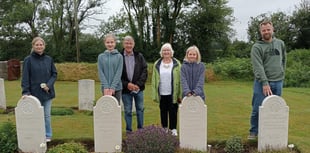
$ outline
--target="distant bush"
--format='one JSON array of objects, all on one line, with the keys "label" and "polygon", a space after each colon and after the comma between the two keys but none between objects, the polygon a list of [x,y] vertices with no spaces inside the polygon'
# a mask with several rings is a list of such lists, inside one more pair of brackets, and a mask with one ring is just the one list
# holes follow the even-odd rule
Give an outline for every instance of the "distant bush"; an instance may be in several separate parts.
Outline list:
[{"label": "distant bush", "polygon": [[213,66],[213,70],[216,75],[220,75],[223,79],[227,79],[246,80],[252,80],[253,78],[253,71],[250,59],[248,58],[227,58],[219,60],[212,64]]},{"label": "distant bush", "polygon": [[0,128],[0,152],[3,153],[7,152],[8,153],[12,153],[17,152],[18,148],[17,138],[17,134],[15,125],[11,122],[5,122]]},{"label": "distant bush", "polygon": [[[206,63],[206,82],[229,79],[237,80],[241,80],[248,81],[253,80],[253,71],[251,62],[250,58],[225,58],[217,61],[213,63]],[[310,50],[301,49],[299,50],[294,50],[287,54],[287,66],[285,79],[284,86],[289,87],[310,87]],[[99,82],[98,74],[97,65],[96,63],[57,63],[56,67],[58,71],[58,75],[57,80],[66,81],[77,81],[81,79],[91,79]],[[147,83],[151,82],[152,75],[153,63],[148,63],[148,76]]]},{"label": "distant bush", "polygon": [[226,141],[225,149],[224,147],[225,152],[230,153],[243,153],[244,151],[244,149],[241,138],[242,137],[234,136],[232,137]]},{"label": "distant bush", "polygon": [[128,135],[123,144],[123,151],[127,153],[175,153],[179,145],[179,140],[165,129],[161,127],[152,125],[153,126],[148,126],[136,131],[131,134]]},{"label": "distant bush", "polygon": [[57,69],[58,73],[57,80],[64,81],[77,81],[83,79],[91,79],[97,81],[99,81],[98,75],[97,64],[95,63],[56,63],[55,65]]},{"label": "distant bush", "polygon": [[310,50],[301,49],[299,50],[294,50],[287,54],[287,66],[285,78],[284,82],[284,86],[289,87],[310,87]]},{"label": "distant bush", "polygon": [[66,143],[58,145],[50,149],[49,149],[47,153],[88,153],[87,149],[86,148],[86,147],[79,143],[71,142],[70,143]]}]

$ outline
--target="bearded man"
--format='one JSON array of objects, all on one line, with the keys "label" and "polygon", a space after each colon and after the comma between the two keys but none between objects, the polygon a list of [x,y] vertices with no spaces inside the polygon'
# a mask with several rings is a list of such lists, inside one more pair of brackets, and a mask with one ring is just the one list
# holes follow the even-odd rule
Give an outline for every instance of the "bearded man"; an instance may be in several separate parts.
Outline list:
[{"label": "bearded man", "polygon": [[251,60],[253,68],[254,76],[253,94],[252,101],[252,110],[250,124],[251,122],[250,134],[247,139],[256,139],[258,134],[258,127],[259,109],[265,97],[272,95],[276,95],[281,96],[282,92],[283,85],[283,81],[285,76],[286,60],[286,49],[285,45],[283,41],[274,37],[273,34],[274,30],[273,25],[271,21],[263,21],[259,26],[260,36],[261,34],[261,39],[255,43],[252,47],[251,52]]}]

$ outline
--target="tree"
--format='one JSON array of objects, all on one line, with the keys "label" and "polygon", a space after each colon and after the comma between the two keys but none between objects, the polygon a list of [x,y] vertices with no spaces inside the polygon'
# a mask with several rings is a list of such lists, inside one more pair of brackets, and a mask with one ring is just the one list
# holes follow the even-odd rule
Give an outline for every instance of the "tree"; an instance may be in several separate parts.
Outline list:
[{"label": "tree", "polygon": [[33,37],[37,36],[42,29],[38,21],[38,16],[39,5],[41,5],[41,0],[36,0],[32,1],[1,1],[0,12],[0,36],[1,34],[0,41],[0,60],[6,60],[11,58],[22,59],[28,54],[29,54],[31,46],[30,47],[29,43]]},{"label": "tree", "polygon": [[[188,12],[184,13],[184,18],[180,21],[178,29],[178,37],[177,41],[184,42],[184,46],[192,45],[196,45],[200,49],[202,56],[203,61],[210,62],[221,56],[225,56],[228,46],[230,42],[229,38],[232,33],[232,29],[229,27],[232,23],[233,19],[232,15],[232,9],[226,6],[227,2],[226,0],[218,0],[212,1],[206,0],[202,0],[197,3],[193,3],[191,7],[193,9],[188,9]],[[185,50],[186,48],[181,49]]]},{"label": "tree", "polygon": [[[74,56],[79,51],[75,52],[73,51],[78,48],[78,40],[76,36],[80,34],[80,30],[83,26],[83,21],[93,15],[102,13],[102,9],[101,6],[106,3],[106,0],[97,1],[93,0],[27,0],[23,1],[15,0],[9,1],[0,1],[0,23],[1,21],[0,30],[1,37],[0,48],[0,58],[4,58],[4,59],[13,57],[21,59],[30,53],[20,49],[26,45],[30,50],[31,46],[28,44],[31,42],[32,38],[39,35],[45,38],[47,43],[47,52],[54,57],[55,61],[74,61],[74,59],[78,61],[79,56]],[[74,2],[77,2],[76,9],[74,12]],[[19,46],[13,45],[11,44],[19,44]],[[8,51],[14,52],[13,54],[9,52]]]},{"label": "tree", "polygon": [[229,44],[229,55],[237,58],[250,58],[251,46],[251,44],[247,42],[244,41],[234,40],[230,46]]},{"label": "tree", "polygon": [[[176,51],[174,55],[179,59],[183,59],[185,49],[191,45],[197,45],[204,52],[203,60],[210,61],[218,56],[223,56],[226,52],[230,41],[229,39],[232,33],[232,29],[229,27],[232,23],[233,19],[232,15],[232,9],[226,6],[227,2],[226,0],[173,0],[169,1],[157,0],[124,0],[124,6],[127,17],[123,16],[122,17],[128,25],[129,29],[122,32],[132,35],[136,41],[136,48],[144,53],[145,56],[148,61],[153,61],[159,57],[158,53],[162,44],[166,42],[171,43]],[[104,25],[108,25],[106,22]]]},{"label": "tree", "polygon": [[293,37],[293,40],[295,40],[295,44],[294,44],[293,48],[302,48],[309,49],[310,47],[310,1],[308,0],[302,0],[299,6],[296,7],[297,10],[294,11],[292,16],[291,23],[292,26],[297,33],[295,37]]},{"label": "tree", "polygon": [[275,12],[277,13],[267,14],[268,13],[261,14],[255,17],[251,17],[250,21],[248,25],[248,30],[247,32],[249,37],[249,41],[252,43],[262,38],[261,37],[259,30],[259,24],[264,20],[268,20],[272,21],[274,29],[274,36],[284,41],[286,45],[288,51],[291,50],[292,46],[294,42],[294,37],[296,36],[296,32],[292,26],[290,19],[290,16],[287,15],[283,12]]},{"label": "tree", "polygon": [[[50,39],[53,45],[51,48],[55,57],[56,61],[71,61],[74,59],[78,62],[74,53],[76,41],[76,33],[80,33],[79,31],[77,32],[75,31],[82,28],[76,27],[74,15],[74,0],[61,0],[57,1],[53,0],[45,0],[45,7],[43,11],[42,9],[42,14],[45,18],[46,23],[49,27],[47,35],[51,35]],[[76,0],[77,5],[76,8],[77,17],[77,22],[80,27],[82,22],[86,19],[90,17],[95,14],[100,14],[100,9],[99,9],[102,5],[106,3],[106,0],[99,1],[91,0],[92,1],[84,0]]]}]

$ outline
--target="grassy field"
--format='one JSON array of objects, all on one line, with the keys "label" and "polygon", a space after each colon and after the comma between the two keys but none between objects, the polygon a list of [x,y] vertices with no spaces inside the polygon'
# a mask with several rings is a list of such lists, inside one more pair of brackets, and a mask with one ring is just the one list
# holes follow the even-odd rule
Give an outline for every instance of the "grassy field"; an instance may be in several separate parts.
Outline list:
[{"label": "grassy field", "polygon": [[[207,96],[206,101],[208,112],[207,114],[208,118],[208,142],[215,141],[223,141],[228,139],[232,136],[241,136],[246,142],[249,128],[249,120],[251,109],[252,87],[252,82],[228,81],[217,81],[219,82],[205,83],[205,91]],[[283,97],[285,99],[290,110],[289,119],[289,142],[294,144],[303,152],[309,152],[310,148],[310,124],[309,120],[310,114],[310,88],[284,88]],[[65,116],[52,116],[52,123],[54,136],[53,139],[80,139],[82,138],[93,139],[93,117],[84,112],[75,111],[75,115]],[[56,97],[53,101],[52,107],[78,107],[78,82],[56,81]],[[159,110],[158,104],[151,100],[151,95],[150,86],[148,83],[145,93],[145,125],[160,125]],[[21,94],[20,81],[5,81],[5,88],[7,104],[8,109],[16,106]],[[0,114],[0,124],[6,121],[14,121],[15,117],[13,113],[7,114]],[[99,84],[97,81],[95,91],[97,100],[101,96]],[[134,117],[133,126],[136,127],[136,122]],[[123,130],[125,125],[123,119]]]}]

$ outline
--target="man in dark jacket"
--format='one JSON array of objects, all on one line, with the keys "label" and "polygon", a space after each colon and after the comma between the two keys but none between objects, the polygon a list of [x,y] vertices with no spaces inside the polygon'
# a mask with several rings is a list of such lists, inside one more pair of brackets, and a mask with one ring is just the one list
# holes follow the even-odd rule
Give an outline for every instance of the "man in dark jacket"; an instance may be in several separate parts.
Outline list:
[{"label": "man in dark jacket", "polygon": [[124,111],[125,111],[124,115],[126,123],[126,132],[128,133],[132,132],[132,111],[133,99],[134,99],[136,111],[137,119],[137,128],[139,129],[143,128],[144,116],[144,96],[143,91],[145,88],[145,83],[147,79],[147,64],[142,54],[138,52],[134,51],[134,47],[135,43],[133,38],[130,36],[125,36],[123,42],[123,47],[124,47],[122,55],[124,56],[123,61],[123,70],[121,79],[123,87],[122,94],[122,99],[124,106]]}]

